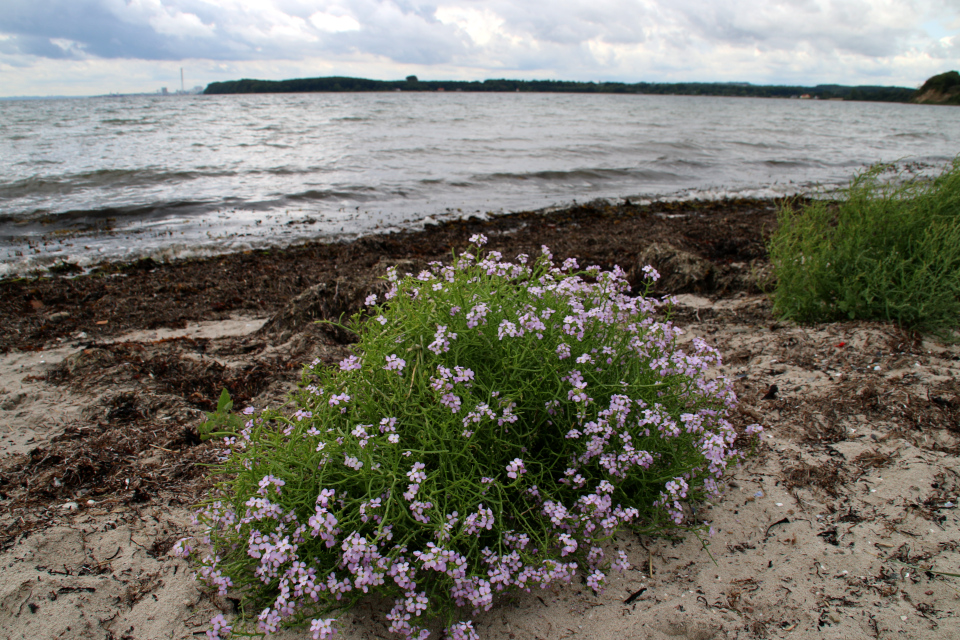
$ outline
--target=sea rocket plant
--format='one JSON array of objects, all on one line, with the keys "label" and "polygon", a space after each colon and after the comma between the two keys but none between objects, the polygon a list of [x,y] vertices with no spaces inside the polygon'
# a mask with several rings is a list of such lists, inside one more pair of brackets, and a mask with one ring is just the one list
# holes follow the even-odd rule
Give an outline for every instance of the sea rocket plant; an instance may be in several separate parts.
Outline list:
[{"label": "sea rocket plant", "polygon": [[[370,295],[352,327],[360,338],[352,354],[337,367],[309,364],[294,398],[296,412],[245,412],[245,427],[237,433],[221,433],[230,447],[219,470],[224,479],[197,516],[206,529],[196,540],[179,542],[176,550],[199,564],[198,577],[223,593],[236,592],[249,615],[229,624],[222,616],[213,620],[209,637],[222,637],[233,628],[272,633],[285,626],[307,625],[314,639],[334,635],[337,617],[371,592],[394,599],[387,618],[390,630],[406,638],[426,638],[433,621],[442,621],[448,638],[478,639],[469,617],[492,606],[495,594],[507,590],[529,590],[581,576],[599,592],[610,569],[630,568],[623,551],[608,560],[604,544],[625,526],[653,535],[669,529],[704,530],[710,525],[696,519],[689,505],[719,492],[724,472],[742,456],[737,440],[759,432],[757,425],[738,435],[726,418],[737,402],[728,380],[711,375],[720,355],[700,339],[686,353],[677,347],[679,330],[656,315],[663,301],[631,295],[622,270],[580,269],[572,258],[556,268],[546,247],[538,258],[506,262],[498,252],[481,253],[484,237],[477,235],[477,250],[405,278],[391,268],[383,305]],[[646,269],[649,283],[659,275]]]}]

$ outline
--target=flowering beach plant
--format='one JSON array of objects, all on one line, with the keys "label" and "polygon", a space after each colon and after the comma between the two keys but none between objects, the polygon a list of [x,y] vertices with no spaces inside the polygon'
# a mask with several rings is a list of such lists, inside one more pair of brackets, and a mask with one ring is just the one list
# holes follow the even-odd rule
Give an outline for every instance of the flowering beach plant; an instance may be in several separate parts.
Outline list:
[{"label": "flowering beach plant", "polygon": [[[470,618],[491,607],[498,592],[535,589],[580,578],[599,593],[609,570],[630,568],[627,557],[606,543],[624,527],[651,534],[704,528],[689,506],[719,492],[723,473],[743,455],[735,446],[738,435],[726,418],[737,402],[729,382],[713,374],[720,354],[697,338],[686,352],[677,347],[678,328],[657,318],[658,299],[631,296],[622,270],[580,269],[572,258],[557,266],[546,248],[534,260],[522,255],[510,263],[497,252],[482,253],[483,236],[473,237],[474,249],[416,275],[388,271],[390,290],[380,299],[370,295],[366,312],[352,319],[359,340],[338,367],[308,366],[293,397],[294,413],[247,409],[243,429],[221,434],[229,448],[217,470],[224,478],[198,514],[204,534],[178,543],[178,552],[195,559],[201,580],[241,599],[241,616],[232,629],[270,634],[285,626],[306,625],[315,640],[335,634],[338,616],[372,593],[387,598],[389,630],[408,638],[426,638],[437,627],[453,639],[478,638]],[[232,626],[219,615],[207,635],[225,638]],[[659,276],[648,267],[648,286]]]}]

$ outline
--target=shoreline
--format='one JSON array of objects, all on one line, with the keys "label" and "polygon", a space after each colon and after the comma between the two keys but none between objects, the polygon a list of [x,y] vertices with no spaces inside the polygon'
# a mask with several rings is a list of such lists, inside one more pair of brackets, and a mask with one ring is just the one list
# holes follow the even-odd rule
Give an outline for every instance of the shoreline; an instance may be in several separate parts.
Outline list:
[{"label": "shoreline", "polygon": [[[682,285],[678,292],[744,287],[737,279],[750,278],[751,263],[765,260],[764,236],[776,223],[775,208],[782,199],[727,199],[721,200],[638,203],[597,201],[556,209],[518,212],[481,218],[473,217],[426,225],[422,231],[411,230],[362,236],[354,240],[333,242],[312,241],[275,249],[251,250],[161,262],[148,257],[130,262],[105,262],[74,278],[79,269],[64,262],[50,273],[0,280],[0,297],[14,302],[0,311],[0,353],[14,347],[35,349],[58,338],[64,341],[80,333],[93,340],[140,328],[163,326],[178,328],[188,322],[225,319],[230,313],[269,314],[290,296],[323,280],[334,280],[374,267],[382,260],[412,260],[420,264],[449,257],[451,251],[463,248],[471,234],[479,232],[490,235],[492,250],[535,253],[545,244],[558,256],[571,257],[609,269],[616,264],[627,270],[635,266],[642,249],[629,237],[654,238],[716,265],[701,265],[703,283]],[[180,305],[175,309],[153,304],[143,296],[171,296]],[[591,235],[582,241],[570,234]]]},{"label": "shoreline", "polygon": [[[0,283],[24,279],[34,279],[56,274],[77,275],[114,271],[116,266],[128,265],[144,260],[167,264],[193,260],[210,260],[237,253],[292,250],[313,245],[353,243],[362,238],[416,234],[450,226],[512,218],[546,217],[576,210],[613,208],[628,218],[645,208],[657,215],[669,215],[678,203],[691,212],[708,203],[755,203],[759,205],[795,200],[803,201],[813,197],[801,189],[794,193],[782,193],[760,188],[742,192],[680,190],[675,194],[650,198],[597,197],[580,204],[575,198],[568,202],[531,209],[469,210],[449,209],[382,225],[361,224],[350,232],[333,230],[336,223],[301,212],[287,213],[280,217],[268,210],[262,211],[266,223],[249,218],[250,211],[242,210],[237,224],[248,225],[240,230],[218,232],[206,242],[196,237],[194,243],[157,244],[156,239],[149,239],[133,252],[112,255],[110,248],[104,253],[90,253],[99,241],[118,242],[125,238],[135,247],[147,227],[139,229],[134,225],[150,223],[149,216],[131,226],[115,228],[109,214],[122,209],[113,209],[66,212],[69,217],[92,215],[92,222],[85,222],[78,228],[57,228],[57,215],[44,218],[43,225],[53,225],[39,236],[15,236],[4,249],[7,258],[14,253],[33,251],[42,246],[89,242],[84,250],[72,255],[57,248],[17,261],[0,262]],[[211,224],[210,214],[219,213],[222,207],[218,205],[198,205],[200,210],[192,224],[193,228]],[[131,207],[130,211],[153,212],[154,207]],[[833,193],[825,186],[819,197]],[[298,235],[309,230],[314,235]],[[12,218],[7,224],[17,224]]]}]

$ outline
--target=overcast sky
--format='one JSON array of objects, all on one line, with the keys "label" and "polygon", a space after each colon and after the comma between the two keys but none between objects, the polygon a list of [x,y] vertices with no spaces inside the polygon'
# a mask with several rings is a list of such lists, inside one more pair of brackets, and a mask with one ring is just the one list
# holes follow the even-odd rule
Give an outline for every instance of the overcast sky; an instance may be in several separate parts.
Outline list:
[{"label": "overcast sky", "polygon": [[240,78],[276,79],[340,75],[397,80],[413,73],[424,79],[545,78],[604,81],[745,81],[760,84],[865,84],[917,86],[929,76],[960,67],[960,0],[297,0],[0,0],[0,96],[35,95],[93,95],[114,92],[152,92],[164,86],[177,90],[182,66],[187,87]]}]

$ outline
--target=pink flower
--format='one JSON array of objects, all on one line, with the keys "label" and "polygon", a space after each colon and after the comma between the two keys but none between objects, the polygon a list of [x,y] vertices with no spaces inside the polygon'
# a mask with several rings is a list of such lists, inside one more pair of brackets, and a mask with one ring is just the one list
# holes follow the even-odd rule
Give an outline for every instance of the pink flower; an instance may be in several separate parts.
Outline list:
[{"label": "pink flower", "polygon": [[222,614],[218,614],[211,621],[212,628],[206,632],[206,634],[209,640],[218,640],[230,634],[232,630],[232,628],[227,622]]},{"label": "pink flower", "polygon": [[399,375],[406,366],[406,361],[395,354],[391,354],[386,357],[386,365],[382,368],[389,371],[396,371]]},{"label": "pink flower", "polygon": [[314,619],[311,623],[310,630],[312,633],[313,640],[322,640],[336,634],[337,630],[333,627],[333,623],[337,620],[330,618],[332,619]]},{"label": "pink flower", "polygon": [[361,369],[361,364],[359,358],[355,356],[351,355],[340,362],[339,365],[340,369],[344,371],[357,370]]},{"label": "pink flower", "polygon": [[523,460],[516,458],[508,464],[506,468],[508,478],[515,479],[526,472]]}]

